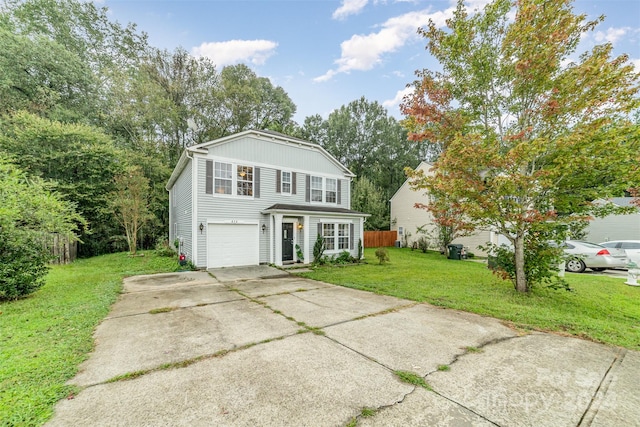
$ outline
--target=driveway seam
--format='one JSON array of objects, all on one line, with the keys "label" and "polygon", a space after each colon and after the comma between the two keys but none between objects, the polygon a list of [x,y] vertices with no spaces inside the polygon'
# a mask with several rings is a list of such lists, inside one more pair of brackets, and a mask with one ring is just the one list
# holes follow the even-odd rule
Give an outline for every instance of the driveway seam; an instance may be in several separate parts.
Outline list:
[{"label": "driveway seam", "polygon": [[[392,368],[377,360],[343,343],[334,338],[325,335],[324,337],[341,346],[380,366],[387,370],[395,376],[397,370]],[[466,406],[440,393],[429,385],[430,389],[426,390],[428,392],[432,392],[458,406],[474,414],[497,427],[502,427],[502,426],[487,418],[481,414]],[[395,406],[403,403],[407,397],[416,392],[419,387],[414,385],[412,390],[404,395],[402,399],[394,403],[377,407],[376,411]],[[430,374],[437,371],[432,371],[421,377],[426,379]],[[468,353],[464,353],[456,356],[454,359],[458,358],[457,357]],[[359,419],[362,415],[358,415],[354,418]]]},{"label": "driveway seam", "polygon": [[[213,305],[223,304],[233,302],[241,301],[247,298],[239,298],[235,299],[217,302],[203,303],[199,303],[194,305],[184,306],[165,306],[172,309],[169,311],[177,311],[185,309],[188,309]],[[104,320],[118,319],[132,317],[149,314],[162,314],[160,313],[150,313],[153,309],[144,312],[127,314],[116,316],[110,316],[105,318]],[[166,308],[164,307],[157,307],[160,308]]]},{"label": "driveway seam", "polygon": [[612,382],[612,375],[621,365],[627,353],[627,349],[620,348],[609,367],[603,376],[588,405],[577,425],[578,427],[585,426],[590,426],[593,422],[604,399]]}]

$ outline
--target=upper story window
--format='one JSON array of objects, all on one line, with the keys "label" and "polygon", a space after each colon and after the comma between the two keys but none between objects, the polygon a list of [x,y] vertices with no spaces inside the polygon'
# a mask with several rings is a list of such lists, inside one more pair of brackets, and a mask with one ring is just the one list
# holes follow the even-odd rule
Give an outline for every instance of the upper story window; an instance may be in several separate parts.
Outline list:
[{"label": "upper story window", "polygon": [[215,162],[215,182],[214,186],[216,194],[232,194],[232,182],[233,178],[232,171],[232,164],[229,163]]},{"label": "upper story window", "polygon": [[249,197],[259,197],[260,168],[249,166],[230,163],[207,160],[205,170],[205,193],[208,194]]},{"label": "upper story window", "polygon": [[291,194],[292,184],[292,176],[291,172],[287,172],[283,171],[281,175],[281,192],[284,194]]},{"label": "upper story window", "polygon": [[339,204],[341,199],[340,190],[340,180],[333,178],[328,178],[317,176],[307,176],[307,201],[314,202],[321,202],[335,204]]},{"label": "upper story window", "polygon": [[325,193],[325,202],[330,203],[336,203],[337,199],[337,180],[335,179],[326,178],[326,183],[325,181],[326,186]]},{"label": "upper story window", "polygon": [[311,202],[323,202],[323,178],[319,177],[311,176]]},{"label": "upper story window", "polygon": [[247,166],[237,165],[237,194],[241,196],[253,196],[253,167]]}]

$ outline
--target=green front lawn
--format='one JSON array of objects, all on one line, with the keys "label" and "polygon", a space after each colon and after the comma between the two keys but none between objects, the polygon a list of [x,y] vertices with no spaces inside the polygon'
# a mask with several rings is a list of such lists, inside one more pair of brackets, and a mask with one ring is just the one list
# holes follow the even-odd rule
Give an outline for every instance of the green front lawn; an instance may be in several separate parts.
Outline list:
[{"label": "green front lawn", "polygon": [[53,267],[47,277],[46,284],[37,292],[22,300],[0,303],[0,426],[34,426],[43,424],[51,415],[56,402],[74,393],[74,388],[64,384],[76,374],[78,365],[84,360],[93,347],[92,333],[97,324],[106,316],[122,287],[122,280],[125,276],[175,271],[178,265],[176,258],[158,257],[151,250],[142,257],[130,257],[125,253],[115,254],[79,260],[69,265]]},{"label": "green front lawn", "polygon": [[390,263],[379,265],[372,249],[365,249],[366,264],[341,267],[320,267],[309,273],[300,274],[305,277],[344,286],[470,312],[502,319],[519,328],[561,332],[604,343],[640,350],[640,288],[624,285],[625,279],[583,274],[566,274],[566,279],[575,292],[538,287],[528,294],[517,294],[510,282],[501,280],[492,274],[485,264],[467,260],[462,261],[450,260],[435,252],[424,253],[407,249],[389,248]]}]

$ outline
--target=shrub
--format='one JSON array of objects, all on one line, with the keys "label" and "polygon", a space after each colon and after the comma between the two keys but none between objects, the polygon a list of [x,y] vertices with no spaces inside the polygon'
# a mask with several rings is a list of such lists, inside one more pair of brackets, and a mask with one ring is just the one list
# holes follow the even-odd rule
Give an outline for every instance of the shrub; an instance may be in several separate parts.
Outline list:
[{"label": "shrub", "polygon": [[317,237],[313,250],[314,260],[314,264],[322,263],[322,260],[325,248],[325,245],[323,237],[319,234],[318,233]]},{"label": "shrub", "polygon": [[48,263],[51,254],[41,240],[33,233],[16,231],[12,233],[0,232],[0,300],[14,300],[34,292],[44,285],[44,279],[48,271]]},{"label": "shrub", "polygon": [[384,262],[388,262],[390,261],[388,251],[385,247],[381,247],[376,250],[375,254],[379,261],[379,264],[383,264]]},{"label": "shrub", "polygon": [[176,251],[169,245],[168,239],[164,238],[159,238],[156,243],[155,248],[156,254],[160,256],[167,257],[173,257],[176,255]]},{"label": "shrub", "polygon": [[346,264],[351,263],[355,261],[349,252],[345,250],[340,253],[333,261],[333,263],[338,264]]},{"label": "shrub", "polygon": [[429,247],[429,240],[425,237],[423,236],[422,238],[421,236],[417,242],[418,248],[424,253],[426,253]]}]

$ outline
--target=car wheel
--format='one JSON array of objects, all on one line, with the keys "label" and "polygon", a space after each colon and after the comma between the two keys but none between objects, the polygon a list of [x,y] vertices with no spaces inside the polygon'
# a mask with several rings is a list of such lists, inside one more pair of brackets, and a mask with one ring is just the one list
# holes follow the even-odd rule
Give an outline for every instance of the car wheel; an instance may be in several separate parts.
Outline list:
[{"label": "car wheel", "polygon": [[592,271],[597,272],[601,272],[606,270],[606,268],[591,268]]},{"label": "car wheel", "polygon": [[583,261],[582,261],[578,259],[571,259],[566,262],[566,271],[572,272],[575,273],[583,273],[586,268],[586,266]]}]

